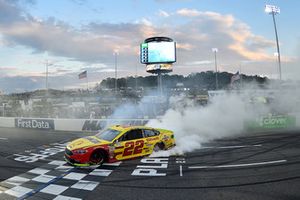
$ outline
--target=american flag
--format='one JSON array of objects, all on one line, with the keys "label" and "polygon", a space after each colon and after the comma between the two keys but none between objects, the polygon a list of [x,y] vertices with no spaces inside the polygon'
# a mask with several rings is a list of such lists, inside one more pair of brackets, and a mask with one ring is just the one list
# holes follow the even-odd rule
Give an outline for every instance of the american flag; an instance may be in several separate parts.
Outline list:
[{"label": "american flag", "polygon": [[239,71],[231,77],[231,84],[235,81],[240,79],[240,76]]},{"label": "american flag", "polygon": [[78,75],[79,79],[82,79],[87,77],[87,71],[84,71],[82,72]]}]

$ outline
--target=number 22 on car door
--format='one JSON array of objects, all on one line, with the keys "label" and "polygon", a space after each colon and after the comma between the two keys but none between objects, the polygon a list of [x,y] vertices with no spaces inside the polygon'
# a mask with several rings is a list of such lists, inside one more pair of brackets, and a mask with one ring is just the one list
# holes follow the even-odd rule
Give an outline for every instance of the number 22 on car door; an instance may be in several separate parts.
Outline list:
[{"label": "number 22 on car door", "polygon": [[143,155],[144,141],[143,135],[141,130],[137,129],[138,130],[131,130],[124,134],[122,138],[120,138],[120,146],[122,146],[123,147],[121,151],[122,152],[118,152],[119,156],[118,155],[118,159],[125,159],[137,157]]},{"label": "number 22 on car door", "polygon": [[122,156],[122,157],[127,158],[141,156],[143,152],[144,142],[143,138],[138,140],[133,140],[124,142],[124,150]]}]

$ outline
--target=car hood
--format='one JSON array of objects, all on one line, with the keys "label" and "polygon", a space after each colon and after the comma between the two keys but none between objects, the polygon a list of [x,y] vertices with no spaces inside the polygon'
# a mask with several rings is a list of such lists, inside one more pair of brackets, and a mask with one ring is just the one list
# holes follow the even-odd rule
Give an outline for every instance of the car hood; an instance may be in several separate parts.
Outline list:
[{"label": "car hood", "polygon": [[80,149],[89,147],[107,144],[111,143],[109,141],[101,140],[98,138],[94,136],[90,136],[88,137],[81,138],[71,141],[67,146],[67,148],[70,150]]}]

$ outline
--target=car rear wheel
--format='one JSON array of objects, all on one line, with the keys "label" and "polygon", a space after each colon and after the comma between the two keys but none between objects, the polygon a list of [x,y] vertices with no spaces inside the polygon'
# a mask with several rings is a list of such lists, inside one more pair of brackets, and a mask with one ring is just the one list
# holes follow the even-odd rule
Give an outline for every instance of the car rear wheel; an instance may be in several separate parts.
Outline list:
[{"label": "car rear wheel", "polygon": [[161,151],[159,150],[164,150],[164,146],[166,146],[162,143],[159,143],[155,144],[155,145],[153,149],[154,152]]},{"label": "car rear wheel", "polygon": [[105,154],[101,151],[97,150],[95,151],[91,154],[90,161],[92,164],[102,165],[104,163],[105,159]]}]

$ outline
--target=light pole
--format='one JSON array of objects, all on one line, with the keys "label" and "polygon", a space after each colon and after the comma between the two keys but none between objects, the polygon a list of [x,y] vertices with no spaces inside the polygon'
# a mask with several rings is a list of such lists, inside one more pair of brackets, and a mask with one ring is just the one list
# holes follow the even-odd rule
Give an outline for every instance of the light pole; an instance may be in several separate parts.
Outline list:
[{"label": "light pole", "polygon": [[212,50],[214,53],[215,67],[216,77],[215,78],[216,86],[216,90],[218,90],[218,75],[217,60],[217,56],[218,48],[212,48]]},{"label": "light pole", "polygon": [[117,60],[118,62],[117,57],[119,53],[117,52],[119,51],[114,51],[113,56],[114,54],[114,58],[115,70],[115,93],[117,93]]},{"label": "light pole", "polygon": [[282,79],[281,70],[281,66],[280,51],[278,37],[276,24],[275,17],[276,14],[280,14],[280,8],[276,6],[272,5],[265,5],[265,12],[272,15],[274,27],[276,39],[277,50],[278,56],[277,54],[278,61],[279,73],[279,77],[280,81]]},{"label": "light pole", "polygon": [[137,63],[136,65],[135,78],[135,89],[137,93]]},{"label": "light pole", "polygon": [[48,60],[46,60],[46,89],[48,92]]},{"label": "light pole", "polygon": [[[280,74],[279,67],[275,70],[274,75],[275,79],[276,77],[280,78]],[[275,62],[274,61],[275,64],[279,62],[277,60],[276,62],[276,58],[278,58],[278,52],[274,52],[274,54],[273,54],[275,58]],[[276,75],[277,73],[277,77]]]},{"label": "light pole", "polygon": [[5,117],[5,106],[9,104],[8,103],[4,103],[2,104],[3,108],[3,117]]}]

